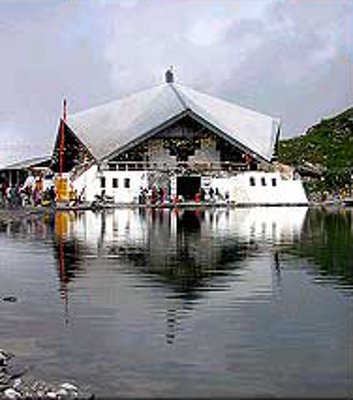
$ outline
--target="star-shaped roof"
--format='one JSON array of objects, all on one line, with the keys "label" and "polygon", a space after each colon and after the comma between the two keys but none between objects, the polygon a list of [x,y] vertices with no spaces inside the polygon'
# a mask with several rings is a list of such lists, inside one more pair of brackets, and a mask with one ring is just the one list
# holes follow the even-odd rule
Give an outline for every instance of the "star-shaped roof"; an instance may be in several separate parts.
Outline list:
[{"label": "star-shaped roof", "polygon": [[218,133],[222,133],[223,137],[266,160],[270,161],[272,156],[279,124],[279,119],[253,111],[224,100],[205,94],[175,83],[165,83],[109,103],[67,116],[66,124],[97,160],[105,159],[111,154],[132,143],[136,143],[150,133],[153,135],[163,125],[187,113],[206,123]]}]

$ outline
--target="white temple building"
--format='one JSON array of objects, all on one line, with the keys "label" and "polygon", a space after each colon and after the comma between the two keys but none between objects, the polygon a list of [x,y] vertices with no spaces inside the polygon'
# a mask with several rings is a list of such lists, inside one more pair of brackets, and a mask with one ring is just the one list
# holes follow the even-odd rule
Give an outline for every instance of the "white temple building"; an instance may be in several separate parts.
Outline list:
[{"label": "white temple building", "polygon": [[[307,198],[300,180],[295,179],[292,172],[280,172],[273,161],[280,130],[280,121],[276,118],[253,111],[175,83],[172,72],[167,70],[165,83],[118,100],[69,115],[64,121],[64,140],[63,169],[78,193],[84,193],[85,200],[90,202],[103,193],[113,199],[114,203],[126,204],[146,201],[171,203],[177,199],[184,201],[211,201],[245,205],[256,204],[278,205],[289,204],[307,204]],[[53,155],[53,168],[58,171],[61,129],[59,129]]]}]

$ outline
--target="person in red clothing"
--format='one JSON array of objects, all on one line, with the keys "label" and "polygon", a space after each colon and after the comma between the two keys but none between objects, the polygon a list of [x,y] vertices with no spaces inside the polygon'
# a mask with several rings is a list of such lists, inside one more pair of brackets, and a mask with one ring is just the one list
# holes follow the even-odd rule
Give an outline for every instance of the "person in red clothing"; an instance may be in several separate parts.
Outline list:
[{"label": "person in red clothing", "polygon": [[152,191],[151,202],[152,204],[156,204],[158,197],[158,192],[155,186],[153,186]]}]

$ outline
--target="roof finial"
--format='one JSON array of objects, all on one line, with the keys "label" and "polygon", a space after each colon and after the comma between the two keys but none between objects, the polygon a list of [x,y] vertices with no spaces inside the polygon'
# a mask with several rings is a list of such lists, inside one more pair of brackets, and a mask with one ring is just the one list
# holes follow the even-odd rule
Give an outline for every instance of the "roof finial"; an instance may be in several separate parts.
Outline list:
[{"label": "roof finial", "polygon": [[174,81],[174,75],[172,71],[173,70],[173,66],[170,66],[168,70],[166,71],[165,76],[166,83],[173,83]]}]

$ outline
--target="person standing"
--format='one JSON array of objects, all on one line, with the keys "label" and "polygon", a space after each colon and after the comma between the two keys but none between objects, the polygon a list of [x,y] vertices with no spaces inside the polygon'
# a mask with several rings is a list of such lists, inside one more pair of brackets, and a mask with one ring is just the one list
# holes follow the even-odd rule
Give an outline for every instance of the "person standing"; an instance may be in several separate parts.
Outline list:
[{"label": "person standing", "polygon": [[54,185],[51,185],[49,190],[49,194],[50,204],[52,207],[55,206],[56,198],[56,194],[55,190]]},{"label": "person standing", "polygon": [[214,191],[214,190],[211,186],[209,190],[210,201],[213,201]]}]

